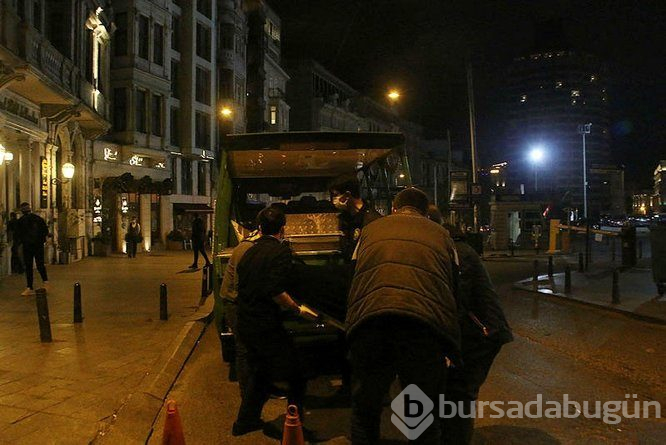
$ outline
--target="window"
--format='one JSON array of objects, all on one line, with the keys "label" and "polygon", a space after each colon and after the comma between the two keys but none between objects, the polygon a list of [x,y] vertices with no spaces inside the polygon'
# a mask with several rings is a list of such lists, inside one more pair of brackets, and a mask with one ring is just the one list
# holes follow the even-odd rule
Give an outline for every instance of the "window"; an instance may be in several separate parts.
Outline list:
[{"label": "window", "polygon": [[149,56],[149,20],[147,17],[140,15],[138,19],[138,56],[144,59],[148,60]]},{"label": "window", "polygon": [[171,45],[172,49],[180,52],[180,41],[181,37],[180,28],[180,17],[174,15],[172,18],[172,24]]},{"label": "window", "polygon": [[45,32],[47,40],[63,55],[68,58],[72,59],[72,51],[73,47],[72,43],[74,26],[72,26],[72,22],[75,16],[73,8],[73,2],[62,2],[49,1],[44,2],[46,10],[44,15],[49,18],[45,22]]},{"label": "window", "polygon": [[127,128],[127,121],[126,117],[127,105],[127,90],[124,88],[114,88],[113,93],[113,120],[114,126],[116,131],[125,131]]},{"label": "window", "polygon": [[234,50],[234,43],[235,25],[226,23],[225,23],[220,26],[220,40],[222,48],[226,50]]},{"label": "window", "polygon": [[196,33],[196,52],[198,56],[210,61],[211,59],[211,32],[209,28],[197,22]]},{"label": "window", "polygon": [[16,4],[17,12],[17,14],[21,20],[25,20],[25,4],[24,0],[18,0]]},{"label": "window", "polygon": [[270,109],[270,121],[271,125],[273,125],[277,124],[277,119],[278,113],[277,106],[271,106]]},{"label": "window", "polygon": [[170,111],[170,143],[175,146],[179,146],[179,109],[173,106]]},{"label": "window", "polygon": [[208,105],[210,105],[210,71],[207,70],[201,67],[196,67],[196,100],[201,103]]},{"label": "window", "polygon": [[525,103],[527,100],[527,96],[528,95],[525,94],[521,95],[520,100],[521,103]]},{"label": "window", "polygon": [[188,195],[192,195],[192,172],[191,161],[187,159],[181,159],[181,194]]},{"label": "window", "polygon": [[212,5],[211,0],[197,0],[197,11],[207,17],[210,18],[212,17]]},{"label": "window", "polygon": [[127,25],[127,13],[119,13],[115,15],[115,23],[117,27],[112,39],[112,43],[114,47],[114,56],[123,56],[127,55],[128,42]]},{"label": "window", "polygon": [[162,136],[162,96],[155,94],[152,97],[152,107],[151,111],[152,127],[151,125],[152,134],[156,136]]},{"label": "window", "polygon": [[563,82],[561,81],[557,81],[554,88],[559,89],[563,87]]},{"label": "window", "polygon": [[172,59],[171,62],[171,88],[172,96],[178,99],[180,98],[179,87],[179,61]]},{"label": "window", "polygon": [[[41,32],[42,30],[42,2],[39,0],[33,2],[33,25],[35,29]],[[21,3],[23,2],[19,2],[19,4]]]},{"label": "window", "polygon": [[135,115],[135,131],[146,133],[146,92],[142,90],[136,90]]},{"label": "window", "polygon": [[209,149],[210,145],[210,115],[202,112],[196,112],[195,119],[195,143],[197,148],[204,149]]},{"label": "window", "polygon": [[580,90],[571,90],[571,98],[580,97],[580,94],[581,96]]},{"label": "window", "polygon": [[233,81],[234,75],[233,70],[225,69],[219,69],[218,88],[218,97],[221,98],[227,99],[232,97],[233,87]]},{"label": "window", "polygon": [[198,166],[197,194],[201,196],[206,195],[206,163],[199,161]]},{"label": "window", "polygon": [[153,62],[158,65],[163,65],[164,61],[164,43],[163,39],[164,33],[164,27],[159,24],[154,24],[153,29]]},{"label": "window", "polygon": [[84,31],[86,40],[85,45],[85,78],[90,84],[94,84],[94,67],[93,69],[94,61],[94,55],[96,43],[93,31],[86,29]]}]

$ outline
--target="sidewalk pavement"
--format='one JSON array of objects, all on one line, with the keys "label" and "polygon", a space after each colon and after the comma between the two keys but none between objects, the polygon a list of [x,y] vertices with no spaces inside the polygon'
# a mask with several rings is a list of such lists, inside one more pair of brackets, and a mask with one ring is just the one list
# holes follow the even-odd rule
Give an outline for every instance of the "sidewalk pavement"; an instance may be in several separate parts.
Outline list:
[{"label": "sidewalk pavement", "polygon": [[564,273],[554,274],[552,279],[545,275],[539,275],[536,290],[532,277],[515,283],[513,287],[527,291],[535,291],[541,294],[551,295],[613,311],[620,312],[639,319],[660,324],[666,324],[666,298],[659,298],[656,285],[653,281],[652,270],[643,262],[642,266],[621,271],[619,278],[619,291],[620,301],[617,305],[612,303],[612,271],[608,269],[598,269],[589,273],[579,273],[574,271],[576,267],[572,266],[571,281],[572,288],[570,293],[564,293]]},{"label": "sidewalk pavement", "polygon": [[[24,297],[19,294],[26,288],[23,274],[0,280],[0,444],[42,443],[75,444],[88,443],[113,431],[127,416],[122,411],[132,412],[132,427],[149,429],[165,395],[205,327],[201,319],[211,313],[212,297],[199,307],[201,272],[192,273],[186,269],[191,262],[191,252],[165,252],[141,255],[133,260],[123,256],[91,257],[70,265],[47,265],[50,284],[48,300],[53,343],[40,343],[35,296]],[[80,281],[82,292],[83,324],[73,324],[73,283]],[[168,287],[169,321],[159,320],[159,286],[163,281]],[[154,402],[133,406],[135,402],[147,394]],[[133,443],[131,436],[115,443]],[[36,272],[35,288],[42,284]]]}]

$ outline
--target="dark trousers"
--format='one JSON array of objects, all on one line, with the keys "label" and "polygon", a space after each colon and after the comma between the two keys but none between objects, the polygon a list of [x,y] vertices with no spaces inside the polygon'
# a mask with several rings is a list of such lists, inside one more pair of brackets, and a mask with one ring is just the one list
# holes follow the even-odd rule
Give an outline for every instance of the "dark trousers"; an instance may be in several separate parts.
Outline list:
[{"label": "dark trousers", "polygon": [[36,267],[43,281],[48,281],[48,279],[44,261],[44,244],[33,245],[24,243],[23,246],[23,253],[26,272],[27,288],[33,289],[34,272],[33,271],[33,260],[36,265]]},{"label": "dark trousers", "polygon": [[137,241],[133,240],[129,241],[127,241],[127,251],[128,255],[131,259],[136,257],[137,247]]},{"label": "dark trousers", "polygon": [[495,358],[501,348],[500,344],[487,339],[481,339],[479,343],[474,345],[473,349],[463,351],[464,366],[450,369],[447,376],[446,387],[443,391],[447,400],[455,403],[458,408],[457,414],[463,406],[465,418],[459,415],[449,418],[440,418],[440,425],[442,432],[441,445],[466,445],[471,443],[474,427],[474,417],[470,416],[472,407],[476,400],[481,386],[485,381]]},{"label": "dark trousers", "polygon": [[205,243],[203,242],[194,242],[194,240],[192,244],[193,252],[194,256],[193,265],[198,265],[198,257],[200,252],[202,256],[206,262],[206,266],[210,264],[210,262],[205,249]]},{"label": "dark trousers", "polygon": [[20,244],[13,242],[11,249],[11,273],[23,273],[24,267],[20,257]]},{"label": "dark trousers", "polygon": [[[352,405],[351,434],[352,444],[357,445],[378,443],[380,435],[380,421],[383,400],[397,374],[403,387],[414,383],[436,404],[432,414],[437,417],[438,396],[445,384],[446,368],[444,351],[441,343],[430,328],[425,325],[407,318],[389,316],[372,319],[357,327],[350,340],[350,354],[352,370]],[[414,443],[431,444],[438,444],[440,437],[439,422],[434,421]]]},{"label": "dark trousers", "polygon": [[230,364],[230,367],[234,367],[237,375],[241,397],[244,397],[246,390],[249,373],[248,356],[247,348],[238,334],[238,322],[237,317],[238,307],[235,302],[224,300],[223,303],[225,321],[234,334],[234,344],[235,342],[234,358]]},{"label": "dark trousers", "polygon": [[290,385],[287,396],[289,404],[297,405],[299,414],[303,419],[303,402],[306,390],[306,380],[302,374],[298,356],[292,341],[287,332],[282,329],[265,332],[244,332],[241,326],[239,334],[241,340],[247,349],[247,359],[249,371],[245,392],[239,410],[236,422],[243,425],[251,425],[260,421],[263,407],[269,397],[272,383],[278,381],[286,381]]}]

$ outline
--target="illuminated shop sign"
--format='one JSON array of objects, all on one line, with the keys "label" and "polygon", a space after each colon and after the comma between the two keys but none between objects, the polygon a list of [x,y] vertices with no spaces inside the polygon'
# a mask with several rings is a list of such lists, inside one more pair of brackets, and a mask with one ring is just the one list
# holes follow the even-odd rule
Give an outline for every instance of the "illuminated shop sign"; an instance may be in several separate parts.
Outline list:
[{"label": "illuminated shop sign", "polygon": [[166,167],[165,162],[157,162],[154,164],[154,168],[159,169],[166,169]]},{"label": "illuminated shop sign", "polygon": [[146,158],[136,154],[129,158],[129,164],[133,166],[144,166]]},{"label": "illuminated shop sign", "polygon": [[110,147],[104,147],[104,160],[107,161],[117,161],[118,159],[118,149]]},{"label": "illuminated shop sign", "polygon": [[102,206],[101,199],[99,196],[95,196],[94,200],[93,209],[93,222],[96,223],[101,223],[102,221]]},{"label": "illuminated shop sign", "polygon": [[44,209],[49,207],[48,206],[49,187],[50,181],[49,182],[50,171],[49,162],[46,157],[42,156],[40,158],[41,175],[40,182],[40,208]]},{"label": "illuminated shop sign", "polygon": [[126,214],[127,214],[129,210],[128,199],[125,195],[121,199],[121,213]]}]

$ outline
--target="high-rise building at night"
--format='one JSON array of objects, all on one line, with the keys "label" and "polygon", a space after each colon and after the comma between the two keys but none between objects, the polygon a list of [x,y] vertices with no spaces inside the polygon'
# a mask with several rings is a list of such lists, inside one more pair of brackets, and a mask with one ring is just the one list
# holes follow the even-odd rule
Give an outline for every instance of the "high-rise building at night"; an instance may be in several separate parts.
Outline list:
[{"label": "high-rise building at night", "polygon": [[[527,56],[516,58],[509,68],[504,93],[507,121],[505,145],[511,171],[510,176],[513,181],[525,184],[525,190],[537,190],[541,192],[552,192],[556,198],[567,197],[582,217],[583,197],[583,138],[578,126],[591,123],[590,132],[585,135],[588,176],[588,183],[592,179],[589,174],[594,165],[611,165],[609,127],[608,74],[600,60],[592,55],[566,50],[536,52]],[[590,184],[589,208],[591,216],[614,211],[603,206],[604,198],[597,192],[605,189]],[[536,147],[544,156],[529,156]]]}]

